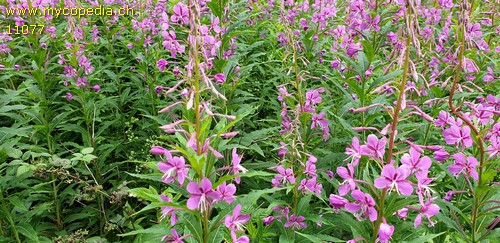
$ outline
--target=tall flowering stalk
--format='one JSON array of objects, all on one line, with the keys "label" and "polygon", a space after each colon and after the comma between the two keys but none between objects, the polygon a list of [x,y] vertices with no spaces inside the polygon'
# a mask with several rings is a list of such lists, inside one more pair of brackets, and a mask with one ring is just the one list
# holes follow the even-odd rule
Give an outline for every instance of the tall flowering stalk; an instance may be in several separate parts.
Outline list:
[{"label": "tall flowering stalk", "polygon": [[[392,162],[395,143],[395,138],[397,134],[397,127],[399,119],[399,115],[402,110],[406,106],[404,98],[405,96],[405,89],[407,81],[408,76],[408,72],[410,60],[410,56],[411,32],[413,27],[410,22],[411,16],[411,7],[407,2],[407,10],[405,14],[405,22],[407,30],[405,53],[404,57],[403,76],[398,88],[398,97],[396,106],[392,115],[392,122],[390,126],[391,130],[389,140],[386,160],[386,164],[390,164]],[[387,190],[383,190],[379,198],[379,214],[376,222],[374,228],[374,233],[379,232],[380,227],[384,216],[384,206],[385,198],[387,194]],[[411,192],[405,194],[408,196],[412,194]],[[376,239],[374,234],[373,242]],[[377,187],[377,182],[375,182],[375,186]],[[403,170],[407,170],[405,167]]]},{"label": "tall flowering stalk", "polygon": [[[308,1],[302,2],[283,2],[278,11],[284,31],[277,34],[277,42],[282,46],[290,60],[282,69],[290,75],[278,89],[279,93],[277,99],[281,106],[281,140],[278,155],[279,161],[277,165],[270,168],[277,173],[271,182],[274,188],[287,188],[286,194],[291,196],[279,194],[284,198],[285,202],[273,208],[276,212],[262,220],[265,225],[279,224],[281,229],[287,232],[288,240],[294,240],[297,236],[296,232],[303,231],[307,228],[311,229],[307,215],[308,209],[303,207],[299,209],[299,204],[322,197],[323,191],[323,182],[317,167],[318,160],[312,153],[312,149],[319,144],[325,143],[330,138],[330,130],[326,110],[322,109],[323,99],[326,89],[322,87],[312,88],[308,83],[317,78],[306,71],[309,62],[306,58],[305,42],[318,37],[308,37],[308,33],[316,34],[322,29],[326,28],[326,16],[312,19],[314,27],[310,29],[308,20],[301,18],[301,13],[308,13]],[[327,15],[322,9],[329,8],[330,12],[328,18],[333,18],[335,10],[335,2],[318,2],[312,7],[315,14]],[[321,62],[321,54],[317,56]],[[321,223],[316,224],[321,228]]]},{"label": "tall flowering stalk", "polygon": [[[399,82],[391,82],[383,85],[387,93],[393,93],[395,88],[397,94],[394,108],[383,104],[375,104],[351,110],[353,112],[365,112],[376,107],[382,106],[389,113],[390,123],[380,130],[372,127],[361,127],[356,130],[364,132],[370,130],[378,131],[382,135],[381,139],[376,134],[369,134],[364,144],[355,136],[346,152],[351,160],[346,167],[337,167],[337,175],[343,179],[338,191],[339,195],[330,194],[330,205],[337,211],[342,208],[351,213],[360,221],[369,220],[372,227],[371,242],[389,242],[398,229],[395,225],[394,211],[397,216],[406,217],[408,210],[420,212],[415,221],[415,228],[420,227],[422,215],[426,216],[432,226],[431,217],[435,216],[441,209],[433,202],[430,184],[434,179],[428,177],[429,169],[432,163],[429,157],[420,155],[424,152],[423,146],[407,141],[410,146],[410,151],[399,158],[395,156],[395,149],[397,145],[398,125],[402,118],[411,115],[415,111],[408,111],[414,109],[425,115],[418,107],[410,106],[408,99],[409,93],[408,82],[411,72],[411,66],[410,50],[415,41],[416,29],[419,23],[414,21],[414,11],[415,7],[411,1],[398,1],[399,12],[397,16],[403,17],[405,30],[404,42],[399,41],[392,32],[388,36],[389,40],[397,46],[393,54],[399,55],[397,60],[403,71]],[[370,177],[362,179],[357,178],[363,168],[360,164],[366,166],[364,158],[375,162],[377,167],[381,169],[380,176]],[[407,197],[418,194],[420,206],[413,206],[408,202],[404,208],[398,210],[394,209],[394,200],[403,200],[402,196]],[[350,6],[354,13],[364,15],[361,2],[353,1]],[[367,79],[372,73],[373,67],[369,67],[365,73]],[[397,194],[392,201],[387,202],[388,194]],[[352,202],[345,197],[350,194],[353,200]],[[428,115],[423,117],[433,121]],[[419,79],[413,76],[415,82]],[[351,52],[352,56],[358,52]],[[416,52],[420,51],[417,45]],[[376,23],[374,18],[371,23]],[[388,133],[389,139],[385,138]],[[356,242],[357,238],[351,241]],[[388,87],[389,83],[392,87]]]},{"label": "tall flowering stalk", "polygon": [[[454,104],[454,95],[459,87],[459,81],[463,70],[467,71],[465,52],[466,48],[466,40],[482,35],[475,27],[470,28],[469,17],[472,13],[474,1],[468,6],[468,1],[464,1],[460,6],[460,16],[461,20],[458,26],[458,38],[459,43],[458,50],[458,62],[448,100],[448,104],[453,115],[457,117],[457,125],[462,125],[461,129],[466,132],[460,132],[459,140],[446,142],[450,144],[454,144],[465,140],[464,136],[471,136],[471,130],[475,139],[470,139],[469,144],[462,143],[462,146],[468,147],[472,147],[472,140],[478,146],[474,156],[464,157],[463,153],[458,153],[453,156],[455,163],[449,166],[449,172],[456,176],[462,174],[465,178],[470,189],[469,192],[474,199],[471,212],[471,231],[470,240],[477,243],[491,232],[492,228],[486,230],[485,226],[478,226],[481,209],[485,204],[483,198],[487,197],[488,192],[483,190],[484,181],[483,174],[485,170],[486,154],[484,133],[489,130],[486,126],[482,132],[480,128],[483,125],[498,125],[493,123],[494,114],[499,115],[495,110],[499,107],[489,104],[469,105],[472,110],[471,114],[464,113],[460,111],[461,107]],[[490,153],[489,159],[496,157],[498,144],[497,135],[490,132],[486,134],[487,141],[491,140],[491,145],[488,149]],[[490,103],[496,104],[496,97],[490,96]],[[443,134],[445,139],[455,135],[453,134],[446,134],[444,129]],[[469,177],[478,184],[473,185]],[[479,154],[479,162],[475,157]],[[485,229],[486,233],[481,234]],[[469,16],[466,14],[469,10]],[[458,124],[463,122],[465,124]]]},{"label": "tall flowering stalk", "polygon": [[[465,90],[483,92],[481,88],[468,81],[476,79],[480,69],[473,60],[465,57],[466,50],[481,53],[489,48],[482,36],[479,24],[473,24],[466,13],[472,10],[466,1],[459,5],[454,5],[452,1],[438,1],[443,9],[429,8],[411,1],[397,1],[400,6],[397,16],[405,18],[406,44],[399,42],[396,34],[391,31],[388,35],[389,41],[397,47],[393,52],[405,54],[398,56],[398,62],[404,67],[402,81],[397,84],[397,96],[396,107],[388,107],[383,104],[377,104],[350,110],[354,112],[362,112],[381,106],[388,110],[392,121],[384,128],[365,127],[355,128],[359,131],[376,130],[383,136],[380,140],[374,135],[369,135],[366,144],[362,144],[355,137],[346,152],[352,160],[349,166],[336,168],[338,175],[344,180],[339,187],[339,195],[330,195],[330,202],[336,211],[341,208],[354,214],[359,221],[364,218],[374,222],[371,242],[388,242],[394,233],[398,233],[398,227],[390,226],[394,221],[394,215],[405,220],[411,211],[418,211],[414,223],[415,228],[420,227],[426,218],[431,227],[437,223],[433,218],[440,212],[450,212],[449,216],[454,218],[455,223],[451,225],[472,242],[480,241],[489,235],[498,222],[494,219],[491,224],[487,225],[478,221],[482,217],[486,218],[496,206],[486,210],[480,210],[485,204],[498,203],[494,200],[488,200],[496,189],[484,187],[486,183],[491,183],[495,162],[487,166],[486,161],[498,156],[498,142],[496,138],[497,98],[492,95],[478,98],[479,104],[462,99],[459,105],[455,105],[454,95]],[[414,47],[416,58],[421,57],[421,43],[432,46],[429,40],[416,38],[420,36],[434,37],[433,30],[428,26],[440,23],[442,11],[460,7],[460,15],[457,29],[457,50],[446,49],[445,42],[449,42],[451,14],[444,20],[445,24],[435,44],[435,51],[452,53],[442,59],[444,63],[450,63],[455,69],[452,76],[443,82],[437,81],[447,68],[439,70],[439,60],[433,57],[430,63],[431,80],[430,84],[423,75],[417,72],[415,63],[416,59],[410,58],[410,47]],[[456,147],[418,144],[408,139],[398,142],[398,123],[412,115],[417,115],[441,128],[444,143]],[[470,233],[465,230],[453,209],[449,209],[438,199],[431,183],[436,179],[428,177],[439,167],[445,168],[449,175],[464,183],[469,190],[454,190],[447,192],[442,201],[453,202],[453,195],[459,194],[455,203],[463,208],[460,217],[466,215],[466,210],[470,210],[470,217],[464,222],[470,222]],[[427,96],[427,89],[417,89],[417,83],[421,79],[427,88],[440,84],[442,88],[450,87],[450,95],[445,99],[431,99],[423,103],[434,107],[436,102],[446,102],[452,113],[441,110],[436,120],[424,112],[413,99],[416,95]],[[381,176],[372,182],[357,179],[358,163],[363,163],[363,156],[376,161],[381,169]],[[394,202],[386,200],[392,191],[403,196],[418,195],[418,204],[405,206],[391,215]],[[468,209],[460,204],[468,195],[472,196],[472,209]],[[420,32],[418,16],[426,17],[426,27]],[[408,148],[395,150],[402,144],[409,145],[409,152],[398,158],[397,154],[402,153]],[[433,164],[430,158],[422,155],[426,151],[432,151],[437,164]],[[483,81],[488,82],[492,79],[490,68]],[[354,203],[342,198],[350,192]],[[375,92],[393,92],[387,86]],[[441,166],[447,159],[454,159],[448,166]],[[424,140],[425,144],[430,130],[428,125]],[[486,146],[490,142],[488,149],[490,157],[486,159]],[[460,82],[463,71],[465,72],[465,82]],[[369,189],[370,193],[364,193],[362,189]],[[389,133],[388,142],[384,137]],[[484,178],[485,170],[489,176]],[[384,149],[388,143],[388,151]]]},{"label": "tall flowering stalk", "polygon": [[[229,131],[233,124],[236,116],[217,113],[216,102],[223,102],[227,100],[220,90],[220,86],[225,80],[224,74],[213,74],[213,62],[219,50],[221,28],[204,1],[191,0],[186,3],[180,2],[173,6],[170,16],[163,11],[160,20],[164,49],[169,50],[172,59],[187,52],[184,70],[174,70],[180,78],[178,83],[169,88],[162,89],[159,93],[175,97],[176,102],[160,110],[160,113],[168,113],[174,118],[173,122],[160,127],[164,132],[177,135],[177,143],[169,145],[169,149],[157,145],[152,148],[151,153],[161,156],[166,160],[157,164],[159,169],[163,174],[162,181],[170,186],[174,185],[187,191],[185,203],[173,195],[161,195],[162,203],[162,219],[170,217],[172,226],[194,220],[200,222],[190,227],[189,232],[184,231],[184,236],[179,237],[179,232],[172,229],[172,236],[166,236],[164,240],[174,239],[178,242],[187,237],[193,237],[199,242],[207,242],[218,238],[222,232],[221,214],[236,198],[236,187],[232,182],[241,183],[238,174],[248,172],[241,164],[243,158],[233,149],[230,158],[229,166],[219,167],[217,160],[225,158],[223,154],[216,149],[221,139],[234,137],[239,133]],[[241,214],[242,207],[239,203],[234,209],[233,216],[227,216],[224,224],[230,232],[228,238],[242,242],[248,242],[248,237],[243,235],[244,224],[250,220],[250,216]],[[168,61],[162,58],[157,65],[162,71],[166,69]],[[175,116],[172,111],[181,107],[182,117]],[[187,36],[185,40],[178,39],[181,34]],[[210,26],[203,24],[207,19],[211,22]],[[213,128],[213,123],[218,124]]]}]

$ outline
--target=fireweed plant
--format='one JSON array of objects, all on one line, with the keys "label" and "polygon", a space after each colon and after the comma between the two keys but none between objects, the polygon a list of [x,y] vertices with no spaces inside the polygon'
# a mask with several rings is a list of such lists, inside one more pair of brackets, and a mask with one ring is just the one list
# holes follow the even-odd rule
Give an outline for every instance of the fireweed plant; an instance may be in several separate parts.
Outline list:
[{"label": "fireweed plant", "polygon": [[[500,148],[500,90],[499,81],[500,36],[499,1],[429,0],[400,0],[228,1],[224,0],[52,1],[7,0],[0,4],[0,242],[316,242],[496,242],[500,235],[498,172]],[[135,10],[128,15],[55,16],[7,14],[10,8],[94,8],[102,5],[116,10],[124,6]],[[28,34],[6,33],[31,24],[45,26]]]},{"label": "fireweed plant", "polygon": [[[483,183],[490,183],[495,177],[495,164],[485,168],[485,140],[476,126],[484,126],[486,137],[494,122],[495,110],[487,105],[468,102],[462,96],[460,101],[453,101],[457,90],[481,93],[486,92],[469,80],[479,79],[479,69],[473,60],[463,56],[463,42],[469,39],[470,51],[484,53],[490,47],[486,39],[478,29],[481,24],[471,23],[470,16],[474,9],[469,3],[455,4],[451,1],[438,1],[431,7],[419,2],[409,1],[377,2],[350,1],[347,6],[337,5],[335,1],[317,1],[311,5],[307,2],[283,1],[276,7],[274,1],[259,7],[264,10],[264,15],[271,15],[274,7],[281,24],[276,35],[277,42],[286,49],[284,60],[292,60],[291,68],[283,67],[287,74],[294,73],[296,78],[278,87],[281,112],[283,139],[280,143],[278,155],[280,162],[271,169],[278,173],[271,182],[275,188],[290,186],[285,195],[275,194],[284,198],[289,194],[291,199],[273,208],[276,213],[263,219],[264,224],[269,225],[276,221],[282,232],[280,239],[297,240],[291,230],[310,240],[332,240],[324,236],[314,237],[299,232],[307,230],[307,221],[315,222],[319,228],[310,231],[318,232],[325,220],[318,220],[321,215],[300,215],[297,209],[298,195],[297,190],[302,191],[302,203],[310,203],[309,193],[321,197],[322,185],[316,174],[316,157],[307,150],[308,133],[307,124],[322,129],[326,141],[329,136],[329,126],[324,113],[316,113],[315,105],[321,102],[324,88],[306,91],[306,71],[299,68],[300,63],[307,67],[312,60],[322,63],[329,56],[323,48],[327,46],[322,40],[336,39],[331,48],[335,59],[330,62],[331,68],[338,69],[345,80],[345,90],[353,90],[352,99],[361,108],[349,108],[350,112],[361,113],[361,127],[353,127],[354,131],[363,133],[364,144],[355,136],[346,152],[348,165],[336,167],[337,176],[341,179],[337,194],[331,194],[328,200],[336,213],[341,209],[353,214],[358,221],[370,222],[351,228],[354,237],[351,241],[372,241],[387,242],[392,239],[400,219],[413,218],[412,228],[431,227],[440,221],[456,230],[455,238],[477,241],[487,238],[498,222],[491,212],[496,209],[495,188],[482,187]],[[442,132],[443,142],[435,141],[438,145],[428,145],[430,130],[436,119],[424,112],[424,106],[436,107],[438,103],[447,104],[453,115],[441,110],[439,115],[445,120],[454,115],[459,117],[455,125]],[[448,203],[454,194],[468,193],[474,206],[465,213],[460,211],[461,216],[467,215],[465,229],[456,215],[456,204]],[[462,188],[439,194],[432,187],[438,175],[442,178],[445,171],[457,185],[461,184]],[[416,114],[427,128],[418,144],[412,136],[411,124],[403,124]],[[380,115],[370,111],[380,107],[389,114],[389,122],[379,128],[366,125]],[[348,17],[343,24],[331,29],[325,24],[342,7]],[[383,75],[374,80],[369,78],[382,66],[373,54],[379,51],[384,52],[390,62],[383,69]],[[388,100],[369,105],[371,94],[386,94]],[[416,236],[408,231],[408,227],[400,227],[400,240]],[[422,239],[450,239],[439,234],[422,235]],[[453,102],[466,105],[474,112],[457,110]],[[489,83],[495,75],[488,69],[482,81]],[[484,204],[490,204],[489,209],[483,209],[481,229],[478,213]],[[442,59],[442,63],[435,55],[441,53],[456,53]],[[453,17],[459,19],[453,33],[451,27]],[[466,69],[465,82],[459,83],[461,72]],[[480,180],[479,175],[488,169],[489,177]],[[449,96],[437,89],[438,85],[449,90]],[[482,23],[491,27],[493,19],[483,19]],[[432,63],[422,62],[422,58],[430,55]],[[442,163],[448,159],[456,160],[447,167]],[[488,147],[494,158],[496,144]],[[443,220],[443,210],[453,221]],[[396,13],[392,19],[387,17],[388,10]],[[297,57],[299,52],[309,57],[304,60]],[[323,172],[330,177],[334,177],[329,168]],[[470,157],[464,158],[467,148],[471,148]],[[317,56],[311,57],[310,52],[319,49]],[[427,155],[428,151],[434,154],[434,161]],[[302,18],[305,11],[312,19]],[[489,94],[489,100],[497,100],[495,96]],[[378,131],[378,134],[367,134],[367,131]],[[417,67],[422,68],[422,73],[417,73]],[[476,145],[471,134],[476,134]],[[488,86],[493,90],[498,90],[496,86]],[[486,98],[478,98],[483,104]],[[443,127],[451,124],[441,122]],[[442,20],[442,12],[447,18]],[[451,68],[449,62],[457,66]],[[311,41],[320,43],[310,45]],[[467,184],[470,190],[464,190]],[[430,53],[425,48],[432,48]],[[470,118],[463,118],[466,113]],[[476,118],[480,123],[474,124]]]},{"label": "fireweed plant", "polygon": [[[159,113],[167,113],[175,120],[171,123],[160,127],[166,133],[175,134],[177,141],[176,145],[169,144],[169,149],[158,146],[151,147],[151,154],[162,156],[163,160],[156,165],[162,173],[162,181],[170,187],[156,198],[157,205],[161,205],[161,220],[168,219],[172,227],[169,234],[163,237],[161,241],[172,242],[180,242],[184,239],[193,239],[198,242],[219,242],[224,239],[234,242],[249,242],[249,238],[245,235],[245,225],[250,219],[250,215],[243,213],[243,207],[236,198],[236,185],[241,182],[240,176],[248,171],[242,164],[242,157],[234,146],[225,164],[218,162],[225,157],[217,147],[227,143],[227,139],[237,136],[238,132],[230,132],[231,127],[243,116],[218,113],[221,108],[218,104],[227,100],[220,90],[221,85],[227,81],[224,73],[215,73],[214,63],[217,59],[222,42],[220,38],[226,31],[220,24],[219,17],[216,17],[208,7],[206,2],[194,0],[174,5],[171,14],[162,13],[161,33],[164,38],[163,47],[170,51],[170,58],[185,54],[186,59],[182,70],[178,70],[178,83],[160,92],[174,99],[174,103],[160,110]],[[150,199],[145,188],[132,189],[132,193]],[[161,71],[165,68],[167,61],[161,58],[156,65]],[[172,112],[182,106],[181,112]],[[184,41],[177,39],[183,35]]]}]

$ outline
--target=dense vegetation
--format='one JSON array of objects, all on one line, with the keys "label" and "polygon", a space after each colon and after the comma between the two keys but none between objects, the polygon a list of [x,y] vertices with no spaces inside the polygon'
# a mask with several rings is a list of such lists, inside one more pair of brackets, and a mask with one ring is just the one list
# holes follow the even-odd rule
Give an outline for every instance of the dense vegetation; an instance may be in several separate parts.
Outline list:
[{"label": "dense vegetation", "polygon": [[[499,1],[407,0],[294,1],[166,0],[86,0],[9,0],[0,2],[0,202],[0,242],[382,242],[495,242],[500,236],[500,195],[498,170],[500,162],[500,5]],[[84,15],[42,15],[48,10],[83,9]],[[117,12],[113,14],[90,14],[88,10],[103,7]],[[129,7],[133,12],[123,14],[118,10]]]}]

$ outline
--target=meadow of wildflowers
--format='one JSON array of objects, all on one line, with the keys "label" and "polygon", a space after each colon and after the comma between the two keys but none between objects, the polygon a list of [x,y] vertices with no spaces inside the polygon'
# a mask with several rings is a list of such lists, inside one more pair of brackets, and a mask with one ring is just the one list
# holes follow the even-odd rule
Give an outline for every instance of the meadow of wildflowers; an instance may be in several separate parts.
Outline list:
[{"label": "meadow of wildflowers", "polygon": [[143,0],[8,0],[0,2],[0,183],[0,242],[350,242],[500,242],[500,0],[447,0]]}]

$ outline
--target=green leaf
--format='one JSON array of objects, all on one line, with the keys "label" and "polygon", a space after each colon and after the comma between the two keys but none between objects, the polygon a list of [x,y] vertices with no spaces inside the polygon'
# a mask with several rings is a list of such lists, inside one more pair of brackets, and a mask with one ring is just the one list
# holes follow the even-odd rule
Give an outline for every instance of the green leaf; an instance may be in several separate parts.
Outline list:
[{"label": "green leaf", "polygon": [[222,13],[221,8],[222,7],[224,6],[220,6],[218,2],[216,1],[211,1],[207,3],[207,5],[215,15],[216,16],[220,18],[222,17]]},{"label": "green leaf", "polygon": [[127,174],[140,179],[150,180],[160,182],[162,182],[161,177],[161,175],[149,175],[139,174],[126,172],[124,173],[128,173]]},{"label": "green leaf", "polygon": [[372,46],[369,41],[365,40],[362,40],[361,42],[363,46],[363,50],[366,55],[366,57],[369,63],[373,62],[374,52],[374,50]]},{"label": "green leaf", "polygon": [[252,144],[249,148],[255,151],[256,152],[260,155],[264,157],[265,156],[264,153],[258,144]]},{"label": "green leaf", "polygon": [[223,224],[220,224],[215,230],[211,232],[209,236],[209,241],[207,242],[214,243],[219,243],[224,241],[224,229]]},{"label": "green leaf", "polygon": [[251,171],[246,173],[241,173],[234,175],[226,175],[220,178],[213,186],[215,188],[222,184],[223,182],[228,181],[234,179],[238,177],[253,177],[258,176],[260,177],[273,176],[276,174],[262,171]]},{"label": "green leaf", "polygon": [[40,242],[39,241],[37,233],[31,225],[27,223],[18,223],[16,226],[17,231],[29,239],[36,242]]},{"label": "green leaf", "polygon": [[158,202],[162,201],[156,189],[150,186],[149,189],[143,188],[137,188],[129,189],[129,192],[131,196],[139,197],[147,200],[153,202]]},{"label": "green leaf", "polygon": [[364,76],[365,78],[365,72],[369,67],[369,62],[367,58],[365,53],[363,52],[358,52],[358,63],[359,65],[357,70],[359,75],[363,78]]},{"label": "green leaf", "polygon": [[295,232],[295,233],[311,241],[312,242],[344,242],[344,241],[337,238],[331,236],[318,234],[312,235],[307,234],[296,231]]},{"label": "green leaf", "polygon": [[403,70],[398,70],[393,72],[392,72],[388,74],[377,78],[370,86],[367,91],[368,94],[377,84],[384,83],[389,80],[399,76],[403,74]]},{"label": "green leaf", "polygon": [[94,150],[94,148],[92,147],[87,147],[89,148],[85,148],[81,150],[81,154],[91,154]]},{"label": "green leaf", "polygon": [[105,72],[107,76],[112,80],[116,82],[118,82],[119,78],[118,80],[118,77],[113,71],[105,69],[104,71],[103,69],[104,74]]},{"label": "green leaf", "polygon": [[302,197],[299,202],[297,208],[297,215],[306,215],[310,203],[311,197],[309,194],[308,196]]},{"label": "green leaf", "polygon": [[34,165],[26,164],[28,163],[23,163],[22,165],[17,168],[16,176],[19,176],[25,173],[29,172],[33,172],[36,168]]},{"label": "green leaf", "polygon": [[341,117],[337,116],[336,114],[329,110],[328,112],[331,116],[335,117],[344,128],[345,129],[350,133],[354,136],[357,134],[353,131],[353,128],[346,120]]},{"label": "green leaf", "polygon": [[135,230],[122,234],[118,234],[118,236],[123,237],[136,235],[141,234],[149,234],[161,236],[164,236],[166,231],[165,228],[158,225],[154,225],[153,227],[146,229],[141,229]]},{"label": "green leaf", "polygon": [[432,234],[421,236],[418,238],[414,239],[410,241],[405,241],[403,242],[410,243],[418,243],[427,242],[434,238],[435,238],[447,232],[442,232],[438,234]]},{"label": "green leaf", "polygon": [[482,180],[482,185],[487,184],[492,181],[495,177],[497,173],[497,171],[493,169],[489,169],[491,170],[486,170],[483,172],[481,180]]},{"label": "green leaf", "polygon": [[197,242],[203,242],[203,232],[201,224],[199,220],[193,215],[189,215],[189,218],[185,217],[187,216],[182,215],[182,216],[184,219],[185,225],[189,230],[195,239],[199,241]]},{"label": "green leaf", "polygon": [[22,210],[22,212],[28,212],[29,210],[24,204],[18,196],[10,196],[8,199],[13,205]]}]

